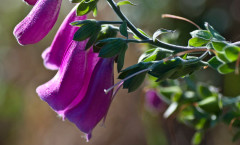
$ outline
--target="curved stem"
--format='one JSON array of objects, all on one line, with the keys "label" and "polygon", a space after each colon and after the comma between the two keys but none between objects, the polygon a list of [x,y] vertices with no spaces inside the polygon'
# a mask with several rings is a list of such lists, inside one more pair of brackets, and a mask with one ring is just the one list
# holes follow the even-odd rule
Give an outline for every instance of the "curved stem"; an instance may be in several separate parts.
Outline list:
[{"label": "curved stem", "polygon": [[142,70],[135,73],[125,78],[114,85],[107,89],[104,89],[104,91],[106,94],[117,86],[124,83],[124,82],[133,77],[139,74],[146,72],[150,70],[149,68]]},{"label": "curved stem", "polygon": [[165,43],[158,40],[154,41],[149,38],[141,33],[137,29],[127,18],[120,10],[116,3],[115,4],[114,0],[107,0],[107,1],[112,8],[122,21],[126,21],[129,29],[138,37],[143,40],[149,40],[149,43],[158,47],[160,47],[171,50],[181,52],[179,51],[184,51],[192,49],[202,49],[206,47],[191,47],[181,46]]},{"label": "curved stem", "polygon": [[99,24],[122,24],[124,22],[120,21],[98,21]]}]

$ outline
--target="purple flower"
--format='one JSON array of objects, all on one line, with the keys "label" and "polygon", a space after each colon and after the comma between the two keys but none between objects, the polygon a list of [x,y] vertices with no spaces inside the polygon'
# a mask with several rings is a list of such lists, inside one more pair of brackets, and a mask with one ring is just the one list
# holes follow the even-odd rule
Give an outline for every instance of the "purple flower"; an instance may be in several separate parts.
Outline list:
[{"label": "purple flower", "polygon": [[71,109],[66,112],[66,116],[71,122],[75,123],[80,130],[87,134],[88,141],[91,137],[91,133],[93,129],[97,124],[97,123],[105,117],[106,117],[112,98],[112,95],[113,91],[109,92],[110,93],[105,94],[104,89],[108,88],[112,86],[114,82],[113,75],[113,62],[114,62],[112,58],[108,59],[104,58],[100,58],[99,62],[96,65],[91,77],[86,94],[82,101],[75,107]]},{"label": "purple flower", "polygon": [[45,67],[49,69],[54,70],[58,69],[64,56],[64,54],[69,44],[72,40],[75,32],[77,31],[79,27],[75,27],[70,25],[71,22],[78,20],[84,20],[86,19],[86,15],[82,16],[76,16],[76,8],[75,6],[65,19],[61,25],[50,47],[47,48],[42,54],[42,58],[44,59],[44,63]]},{"label": "purple flower", "polygon": [[112,95],[112,91],[105,95],[104,89],[111,87],[113,84],[113,65],[114,61],[111,57],[110,59],[99,58],[97,53],[94,53],[92,47],[88,52],[84,50],[87,41],[77,42],[79,41],[72,41],[64,57],[60,67],[56,75],[48,82],[40,86],[36,90],[41,99],[47,102],[52,108],[55,111],[64,118],[66,117],[71,121],[76,124],[79,129],[87,134],[89,139],[91,135],[91,132],[96,125],[100,120],[106,116],[109,107],[111,102]]},{"label": "purple flower", "polygon": [[35,5],[35,3],[39,0],[22,0],[25,2],[30,5]]},{"label": "purple flower", "polygon": [[160,97],[155,90],[150,90],[152,89],[148,90],[147,91],[145,95],[145,98],[146,108],[152,111],[160,111],[161,108],[163,104],[163,102],[160,98]]},{"label": "purple flower", "polygon": [[16,26],[13,33],[16,38],[21,45],[33,44],[38,42],[42,39],[47,35],[54,25],[58,17],[59,12],[61,5],[62,0],[39,0],[34,6],[30,13]]}]

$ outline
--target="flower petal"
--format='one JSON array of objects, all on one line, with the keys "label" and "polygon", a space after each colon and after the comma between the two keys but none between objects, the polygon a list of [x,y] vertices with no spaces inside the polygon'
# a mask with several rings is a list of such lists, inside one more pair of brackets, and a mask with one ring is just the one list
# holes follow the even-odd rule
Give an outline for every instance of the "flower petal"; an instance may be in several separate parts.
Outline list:
[{"label": "flower petal", "polygon": [[78,20],[84,20],[86,19],[86,15],[82,16],[76,16],[76,7],[77,9],[76,5],[72,10],[67,16],[61,25],[55,36],[55,37],[50,47],[45,50],[42,54],[42,58],[44,59],[44,63],[45,67],[52,70],[56,70],[58,69],[60,65],[65,52],[69,44],[72,40],[75,32],[77,31],[79,27],[75,27],[70,25],[71,22]]},{"label": "flower petal", "polygon": [[25,2],[29,5],[35,5],[35,3],[39,0],[22,0]]},{"label": "flower petal", "polygon": [[33,44],[38,42],[42,39],[47,35],[54,25],[58,17],[61,4],[62,0],[39,0],[34,6],[30,13],[16,26],[13,33],[16,38],[21,45]]},{"label": "flower petal", "polygon": [[105,94],[104,89],[111,87],[113,84],[113,65],[114,59],[110,58],[111,59],[101,58],[100,59],[95,68],[92,74],[92,75],[88,88],[87,92],[85,96],[79,104],[75,107],[71,109],[66,112],[66,116],[71,122],[75,123],[78,128],[85,133],[89,135],[91,135],[91,133],[93,129],[102,118],[104,118],[109,108],[112,98],[112,91],[107,94]]},{"label": "flower petal", "polygon": [[79,42],[77,41],[72,41],[72,42],[69,47],[58,72],[57,73],[51,80],[44,84],[40,86],[36,90],[41,99],[45,101],[57,112],[65,109],[75,98],[78,94],[82,87],[84,83],[84,79],[86,67],[86,56],[87,52],[84,50],[86,43],[86,41]]}]

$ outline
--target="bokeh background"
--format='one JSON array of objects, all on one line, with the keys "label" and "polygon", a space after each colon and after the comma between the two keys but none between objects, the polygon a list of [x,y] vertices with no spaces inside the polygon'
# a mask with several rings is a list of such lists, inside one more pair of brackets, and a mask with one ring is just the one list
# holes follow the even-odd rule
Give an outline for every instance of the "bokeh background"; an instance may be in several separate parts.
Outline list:
[{"label": "bokeh background", "polygon": [[[129,94],[125,90],[121,90],[114,100],[109,111],[105,125],[99,124],[93,132],[93,139],[88,143],[86,143],[82,133],[72,124],[68,121],[62,121],[50,108],[46,103],[40,100],[35,92],[36,87],[53,77],[56,72],[47,70],[43,67],[41,56],[42,51],[49,46],[59,26],[67,14],[74,5],[65,0],[63,2],[59,18],[53,30],[49,33],[47,37],[37,44],[25,46],[20,46],[15,39],[12,33],[14,26],[25,17],[32,7],[27,5],[20,0],[0,0],[0,102],[0,145],[102,145],[189,145],[193,134],[193,130],[171,119],[165,120],[157,115],[151,115],[145,111],[143,101],[144,95],[141,89],[133,93]],[[189,32],[196,28],[192,25],[182,21],[170,19],[162,19],[161,15],[165,13],[173,14],[185,17],[192,20],[201,26],[207,21],[217,29],[229,41],[240,41],[240,0],[131,0],[139,6],[126,6],[122,9],[133,23],[148,33],[153,34],[157,29],[162,28],[177,30],[177,35],[173,36],[169,36],[171,43],[187,45],[187,41],[190,37]],[[201,72],[196,73],[200,81],[220,87],[221,92],[229,96],[235,96],[240,94],[240,77],[233,74],[222,76],[211,70],[212,69],[208,69]],[[203,141],[202,145],[235,145],[240,144],[240,142],[231,143],[232,132],[226,125],[220,124],[215,128],[208,131]],[[107,4],[105,0],[100,0],[99,5],[99,13],[97,19],[102,20],[118,20],[118,18]],[[140,54],[142,45],[132,45],[127,54],[127,63],[125,67],[137,62],[137,58]]]}]

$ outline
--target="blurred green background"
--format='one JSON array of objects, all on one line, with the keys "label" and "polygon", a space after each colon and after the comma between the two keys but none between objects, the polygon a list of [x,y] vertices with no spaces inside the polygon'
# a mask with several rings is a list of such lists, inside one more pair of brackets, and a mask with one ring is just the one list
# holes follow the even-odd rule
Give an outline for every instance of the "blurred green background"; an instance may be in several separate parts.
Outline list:
[{"label": "blurred green background", "polygon": [[[74,5],[65,0],[63,2],[60,15],[54,28],[47,37],[37,44],[25,46],[20,46],[15,39],[12,33],[14,26],[25,17],[32,7],[27,5],[20,0],[5,1],[1,0],[0,9],[0,114],[0,145],[107,145],[189,145],[194,131],[183,125],[179,124],[174,120],[163,120],[156,116],[152,116],[144,111],[143,99],[144,95],[140,89],[136,92],[129,94],[124,90],[121,90],[113,102],[110,109],[105,126],[98,125],[93,133],[93,139],[88,143],[80,136],[84,135],[72,124],[67,121],[63,122],[50,108],[46,103],[40,100],[35,92],[36,87],[53,77],[56,72],[46,70],[42,63],[41,54],[43,50],[49,46],[59,26],[67,14]],[[207,21],[212,25],[224,36],[230,41],[240,41],[240,0],[131,0],[139,6],[127,6],[121,9],[135,25],[152,35],[157,29],[162,28],[177,30],[178,36],[172,36],[168,37],[177,41],[170,41],[176,44],[187,45],[187,41],[190,37],[189,32],[196,28],[192,25],[182,21],[170,19],[162,19],[160,15],[167,13],[181,16],[192,20],[201,26]],[[207,83],[218,86],[223,94],[233,96],[240,94],[240,77],[233,74],[222,76],[210,69],[196,73],[198,80]],[[229,127],[222,124],[216,128],[208,131],[202,145],[231,145],[232,131],[227,128]],[[97,19],[102,20],[119,20],[104,0],[101,0],[98,6],[99,12]],[[131,49],[128,50],[126,67],[137,62],[137,57],[140,55],[142,46],[136,45],[131,45]]]}]

